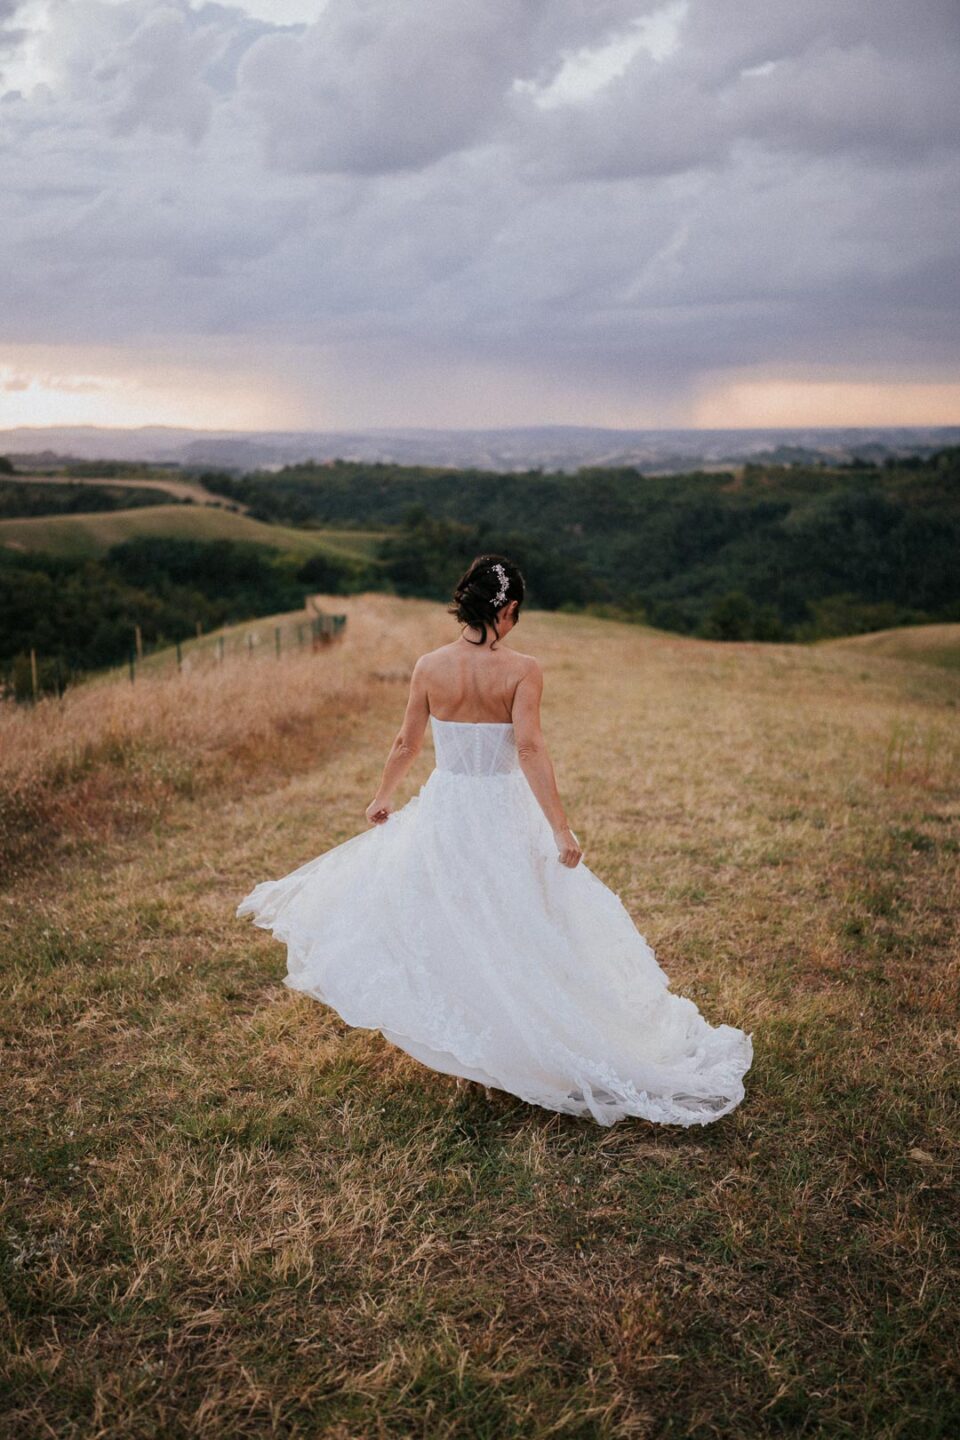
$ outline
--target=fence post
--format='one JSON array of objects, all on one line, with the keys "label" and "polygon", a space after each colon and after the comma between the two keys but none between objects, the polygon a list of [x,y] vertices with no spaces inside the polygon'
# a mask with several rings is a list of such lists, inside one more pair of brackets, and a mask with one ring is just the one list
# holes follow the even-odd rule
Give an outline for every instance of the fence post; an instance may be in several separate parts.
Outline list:
[{"label": "fence post", "polygon": [[253,650],[253,639],[252,634],[248,632],[247,638],[248,658],[252,658]]},{"label": "fence post", "polygon": [[37,701],[39,688],[37,658],[35,649],[32,647],[30,653],[31,667],[32,690],[34,703]]},{"label": "fence post", "polygon": [[142,633],[140,623],[134,626],[135,633],[136,649],[137,658],[142,662],[143,656],[143,648]]},{"label": "fence post", "polygon": [[129,677],[132,684],[135,680],[135,652],[132,648],[129,655]]}]

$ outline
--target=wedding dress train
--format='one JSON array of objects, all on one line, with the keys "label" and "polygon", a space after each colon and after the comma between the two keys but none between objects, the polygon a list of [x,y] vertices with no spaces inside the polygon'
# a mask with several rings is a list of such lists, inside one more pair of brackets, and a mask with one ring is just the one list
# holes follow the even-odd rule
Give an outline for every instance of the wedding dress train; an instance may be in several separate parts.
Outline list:
[{"label": "wedding dress train", "polygon": [[752,1037],[728,1024],[710,1026],[691,1000],[670,992],[668,978],[617,896],[583,863],[572,869],[559,864],[554,837],[520,767],[511,723],[441,721],[431,716],[437,765],[417,795],[385,821],[311,860],[283,878],[258,884],[236,908],[288,946],[286,985],[333,1007],[348,1025],[379,1030],[386,1039],[434,1070],[475,1080],[550,1110],[587,1117],[606,1127],[629,1115],[678,1125],[709,1124],[734,1109],[744,1097],[743,1077],[752,1063]]}]

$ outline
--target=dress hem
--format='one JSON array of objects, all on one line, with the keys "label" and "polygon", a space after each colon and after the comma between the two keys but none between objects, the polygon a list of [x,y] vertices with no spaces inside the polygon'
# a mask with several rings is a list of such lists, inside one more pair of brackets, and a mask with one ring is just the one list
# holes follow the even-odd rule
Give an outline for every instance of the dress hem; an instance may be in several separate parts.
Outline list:
[{"label": "dress hem", "polygon": [[[659,1125],[676,1125],[683,1128],[711,1125],[737,1108],[746,1095],[742,1079],[732,1082],[733,1094],[724,1096],[720,1107],[705,1114],[677,1114],[671,1101],[653,1102],[645,1108],[638,1102],[627,1100],[602,1101],[592,1093],[588,1101],[582,1088],[579,1096],[572,1092],[567,1096],[538,1096],[509,1081],[496,1078],[465,1060],[454,1048],[439,1049],[436,1044],[396,1029],[389,1021],[370,1018],[355,1018],[308,980],[304,984],[289,968],[282,981],[286,987],[328,1006],[348,1027],[379,1033],[385,1040],[434,1072],[471,1080],[553,1113],[567,1114],[574,1118],[592,1120],[606,1129],[626,1118],[635,1118]],[[249,915],[256,927],[271,933],[275,939],[289,947],[296,940],[279,918],[271,919],[264,913],[258,913],[247,898],[237,909],[237,916]],[[404,1041],[436,1056],[449,1056],[459,1068],[455,1070],[441,1066],[407,1048]],[[745,1076],[752,1063],[752,1036],[744,1033],[746,1063],[740,1074]]]}]

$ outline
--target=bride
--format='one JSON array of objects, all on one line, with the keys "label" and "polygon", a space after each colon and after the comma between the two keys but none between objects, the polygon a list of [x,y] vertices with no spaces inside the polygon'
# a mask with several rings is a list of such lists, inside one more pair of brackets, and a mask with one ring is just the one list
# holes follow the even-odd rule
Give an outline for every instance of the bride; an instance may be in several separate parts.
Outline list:
[{"label": "bride", "polygon": [[[406,710],[366,816],[372,827],[281,878],[257,884],[236,909],[287,945],[287,985],[333,1007],[348,1025],[370,1028],[433,1070],[501,1089],[538,1106],[611,1125],[628,1115],[678,1125],[708,1124],[733,1110],[744,1097],[743,1077],[752,1063],[752,1037],[728,1024],[710,1026],[691,1000],[670,992],[668,978],[617,896],[587,867],[563,806],[539,720],[543,675],[537,660],[498,643],[517,625],[525,591],[522,573],[504,556],[483,555],[474,560],[456,588],[452,610],[462,627],[459,639],[420,657],[413,670]],[[392,798],[420,749],[430,721],[436,766],[416,796],[397,809]]]}]

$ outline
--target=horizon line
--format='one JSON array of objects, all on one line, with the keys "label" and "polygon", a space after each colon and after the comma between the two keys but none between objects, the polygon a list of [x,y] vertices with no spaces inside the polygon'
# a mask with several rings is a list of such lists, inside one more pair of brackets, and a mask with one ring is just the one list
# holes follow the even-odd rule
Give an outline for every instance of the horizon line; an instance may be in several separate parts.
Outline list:
[{"label": "horizon line", "polygon": [[346,425],[310,428],[280,427],[260,427],[248,429],[236,427],[204,427],[156,422],[132,426],[64,422],[41,425],[17,424],[0,427],[0,435],[18,431],[40,433],[59,431],[108,431],[112,433],[136,433],[155,430],[178,431],[200,434],[223,433],[233,435],[334,435],[346,433],[391,434],[410,432],[441,434],[483,433],[488,434],[551,430],[556,431],[597,431],[614,434],[683,433],[745,433],[766,432],[789,433],[815,430],[819,432],[960,430],[960,418],[954,421],[941,421],[924,423],[842,424],[749,425],[733,426],[674,425],[670,426],[614,426],[586,423],[542,422],[519,425],[471,425],[449,426],[411,425],[378,426],[374,425]]}]

